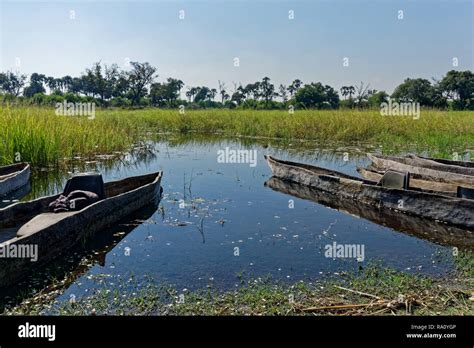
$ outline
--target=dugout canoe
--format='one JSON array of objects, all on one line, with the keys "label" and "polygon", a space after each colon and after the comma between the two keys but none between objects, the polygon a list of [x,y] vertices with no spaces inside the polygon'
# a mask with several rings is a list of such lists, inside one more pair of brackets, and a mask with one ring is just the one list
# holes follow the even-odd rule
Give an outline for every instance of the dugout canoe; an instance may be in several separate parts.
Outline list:
[{"label": "dugout canoe", "polygon": [[[436,160],[429,158],[420,157],[411,153],[410,155],[403,157],[404,162],[415,166],[453,173],[474,176],[474,168],[463,165],[453,164],[454,161],[444,160],[445,164]],[[400,159],[400,157],[393,157],[396,159]],[[459,163],[459,160],[454,162]]]},{"label": "dugout canoe", "polygon": [[312,187],[338,196],[342,198],[348,198],[360,203],[381,208],[386,208],[424,218],[443,222],[451,225],[474,230],[474,200],[448,196],[422,190],[389,188],[377,185],[376,182],[355,177],[335,171],[310,165],[276,159],[271,156],[265,156],[274,176],[281,179]]},{"label": "dugout canoe", "polygon": [[[417,179],[417,175],[413,175],[410,179],[410,187],[421,189],[427,191],[435,191],[441,194],[451,196],[456,196],[457,192],[458,185],[449,183],[430,181],[421,179]],[[370,169],[371,168],[366,168],[358,167],[357,170],[361,175],[364,178],[371,181],[378,182],[383,178],[384,172]]]},{"label": "dugout canoe", "polygon": [[459,166],[453,166],[438,164],[437,166],[425,167],[420,166],[420,162],[407,157],[382,156],[371,154],[367,154],[368,158],[371,160],[375,167],[384,170],[393,170],[403,172],[407,172],[419,175],[423,180],[450,183],[469,188],[474,188],[474,176],[469,174],[463,174],[457,170],[461,169],[472,170],[471,168],[463,168]]},{"label": "dugout canoe", "polygon": [[29,163],[16,163],[11,165],[0,167],[0,196],[4,196],[28,184],[31,172]]},{"label": "dugout canoe", "polygon": [[[56,213],[49,212],[49,204],[58,198],[60,194],[44,197],[30,201],[16,203],[0,210],[0,264],[0,287],[7,287],[21,279],[33,268],[52,261],[80,242],[84,242],[108,227],[116,223],[130,214],[160,199],[162,171],[150,174],[125,178],[126,179],[105,183],[103,186],[104,198],[78,211],[71,211]],[[37,245],[37,260],[33,261],[29,258],[11,257],[11,250],[25,249]],[[8,249],[9,257],[5,257]]]},{"label": "dugout canoe", "polygon": [[[67,258],[60,257],[48,263],[42,267],[35,267],[18,282],[14,283],[7,287],[0,287],[0,313],[4,311],[6,304],[11,307],[19,304],[32,295],[27,292],[21,293],[17,292],[19,288],[29,288],[36,292],[40,291],[44,292],[59,291],[66,289],[78,279],[95,266],[105,267],[108,253],[128,235],[139,226],[152,217],[156,212],[159,206],[159,199],[155,202],[134,212],[111,227],[105,229],[91,238],[85,243],[79,243],[67,251]],[[54,270],[54,277],[51,277],[51,270]],[[8,298],[7,304],[1,298]],[[54,279],[61,279],[63,280],[59,283]]]},{"label": "dugout canoe", "polygon": [[474,231],[460,228],[431,220],[405,214],[389,209],[378,209],[372,206],[357,204],[351,199],[342,197],[310,187],[272,177],[265,182],[265,186],[270,188],[275,191],[293,196],[301,199],[308,200],[353,216],[359,217],[372,222],[392,229],[398,232],[406,234],[433,242],[445,246],[457,247],[464,250],[474,250]]},{"label": "dugout canoe", "polygon": [[469,168],[474,168],[474,162],[470,161],[459,161],[445,159],[433,158],[418,156],[418,158],[428,160],[437,162],[442,164],[459,166]]}]

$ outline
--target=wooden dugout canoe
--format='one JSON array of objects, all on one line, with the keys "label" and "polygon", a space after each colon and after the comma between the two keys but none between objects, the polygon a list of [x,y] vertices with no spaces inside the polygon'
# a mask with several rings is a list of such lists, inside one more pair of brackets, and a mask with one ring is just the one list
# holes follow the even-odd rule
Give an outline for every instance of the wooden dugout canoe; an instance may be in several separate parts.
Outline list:
[{"label": "wooden dugout canoe", "polygon": [[[454,161],[459,164],[454,164],[453,161],[445,160],[442,163],[434,159],[421,157],[412,154],[402,158],[407,163],[424,168],[426,168],[458,174],[474,176],[474,168],[463,165],[459,165],[460,161]],[[396,159],[400,159],[400,157],[392,157]]]},{"label": "wooden dugout canoe", "polygon": [[[450,183],[469,188],[474,188],[474,176],[469,174],[463,174],[457,171],[461,168],[468,170],[473,170],[470,168],[463,168],[459,166],[452,166],[440,164],[438,166],[422,167],[419,164],[420,162],[415,161],[411,158],[407,158],[391,156],[382,156],[371,154],[367,154],[368,158],[372,161],[375,167],[385,170],[393,170],[403,172],[407,172],[419,175],[423,180]],[[442,170],[440,166],[444,166],[445,170]],[[449,172],[445,167],[449,167]],[[454,170],[453,167],[457,167]]]},{"label": "wooden dugout canoe", "polygon": [[405,190],[377,186],[375,182],[362,179],[334,171],[310,165],[276,159],[270,156],[265,157],[275,177],[315,188],[338,196],[342,198],[349,198],[355,201],[380,208],[386,208],[424,218],[441,221],[452,225],[470,229],[474,229],[474,200],[453,197],[414,189]]},{"label": "wooden dugout canoe", "polygon": [[464,167],[469,168],[474,168],[474,162],[470,161],[459,161],[444,159],[432,158],[420,156],[417,156],[418,158],[428,160],[437,162],[443,164],[448,165],[452,165]]},{"label": "wooden dugout canoe", "polygon": [[17,163],[11,165],[0,167],[0,196],[3,196],[20,188],[28,184],[31,172],[29,163]]},{"label": "wooden dugout canoe", "polygon": [[[457,190],[458,185],[449,183],[430,181],[421,179],[417,179],[415,174],[415,177],[410,177],[410,187],[421,189],[427,191],[436,191],[441,194],[451,196],[456,196]],[[382,179],[384,173],[366,168],[358,167],[357,170],[362,176],[364,178],[371,181],[378,182]]]},{"label": "wooden dugout canoe", "polygon": [[37,245],[37,262],[27,258],[0,257],[0,287],[7,287],[19,280],[35,267],[51,261],[81,241],[85,241],[105,228],[118,222],[123,218],[156,200],[160,198],[162,171],[150,174],[128,178],[104,184],[105,198],[86,207],[81,210],[56,213],[49,212],[48,208],[49,204],[59,197],[59,194],[40,198],[32,201],[16,203],[0,210],[0,251],[14,248],[19,249]]},{"label": "wooden dugout canoe", "polygon": [[336,195],[310,187],[272,177],[264,185],[278,192],[284,193],[298,198],[311,201],[342,212],[348,214],[368,220],[377,224],[382,225],[402,233],[427,240],[445,246],[454,246],[463,249],[474,250],[474,231],[460,228],[418,217],[400,213],[390,209],[379,209],[366,205],[354,204],[353,199],[342,198]]},{"label": "wooden dugout canoe", "polygon": [[[151,218],[158,208],[159,200],[154,202],[129,215],[113,226],[102,231],[86,241],[86,243],[79,243],[67,251],[67,258],[58,258],[46,264],[45,267],[35,267],[18,282],[16,282],[7,287],[0,287],[0,313],[4,311],[6,303],[1,299],[9,296],[8,303],[9,307],[20,304],[24,300],[31,296],[28,292],[22,293],[18,293],[18,288],[30,288],[35,291],[55,291],[66,289],[79,278],[85,274],[92,268],[97,265],[105,267],[107,254],[131,232],[147,220]],[[55,282],[55,279],[65,279],[60,283]]]}]

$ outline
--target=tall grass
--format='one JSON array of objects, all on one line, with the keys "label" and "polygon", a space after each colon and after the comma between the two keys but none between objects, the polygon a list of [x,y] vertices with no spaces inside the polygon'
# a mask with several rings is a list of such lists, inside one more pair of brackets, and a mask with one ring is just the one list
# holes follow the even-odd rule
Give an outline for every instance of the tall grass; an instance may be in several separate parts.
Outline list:
[{"label": "tall grass", "polygon": [[227,136],[245,136],[316,140],[322,143],[342,142],[347,144],[361,142],[377,145],[382,145],[387,148],[414,147],[436,153],[461,152],[474,145],[474,112],[455,112],[428,110],[422,110],[420,119],[416,120],[406,116],[382,116],[376,111],[333,110],[321,111],[297,111],[293,114],[283,111],[223,110],[192,110],[181,114],[176,110],[145,109],[141,110],[98,110],[95,120],[90,120],[85,117],[55,116],[54,109],[30,107],[6,107],[0,108],[0,164],[12,163],[15,159],[15,153],[20,153],[22,161],[27,161],[39,166],[56,165],[65,159],[80,155],[84,157],[126,150],[134,143],[146,138],[147,132],[160,132],[213,134],[217,133]]},{"label": "tall grass", "polygon": [[93,121],[83,117],[56,116],[53,109],[39,108],[11,108],[7,107],[0,110],[0,163],[10,163],[14,161],[16,154],[20,155],[22,161],[27,161],[40,166],[59,164],[62,160],[76,156],[89,156],[95,154],[108,153],[127,149],[134,142],[139,140],[141,132],[136,123],[129,117],[121,117],[109,116],[105,113]]}]

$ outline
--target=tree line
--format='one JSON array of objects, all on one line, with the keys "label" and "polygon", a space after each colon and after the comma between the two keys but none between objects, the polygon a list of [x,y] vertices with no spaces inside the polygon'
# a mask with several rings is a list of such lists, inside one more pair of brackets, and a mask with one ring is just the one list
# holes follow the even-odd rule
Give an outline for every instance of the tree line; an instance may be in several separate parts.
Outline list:
[{"label": "tree line", "polygon": [[[408,78],[396,88],[391,95],[383,91],[377,91],[364,83],[354,86],[344,86],[338,91],[332,87],[318,82],[303,83],[299,78],[287,86],[282,84],[275,88],[268,76],[259,81],[245,85],[234,83],[230,88],[222,81],[218,81],[217,88],[202,86],[188,87],[184,91],[185,83],[179,79],[169,78],[162,82],[157,82],[157,69],[148,63],[131,62],[128,70],[120,69],[117,64],[108,65],[97,62],[78,77],[65,76],[57,78],[34,72],[30,77],[18,72],[8,71],[0,74],[0,91],[3,103],[7,102],[40,105],[53,105],[58,102],[93,102],[104,107],[149,107],[174,108],[183,105],[193,108],[238,108],[261,109],[285,109],[292,105],[297,108],[334,109],[339,108],[377,108],[390,98],[398,102],[418,102],[422,107],[449,108],[456,110],[474,110],[474,74],[470,71],[450,71],[440,80],[431,81],[421,78]],[[180,99],[184,93],[185,99]]]}]

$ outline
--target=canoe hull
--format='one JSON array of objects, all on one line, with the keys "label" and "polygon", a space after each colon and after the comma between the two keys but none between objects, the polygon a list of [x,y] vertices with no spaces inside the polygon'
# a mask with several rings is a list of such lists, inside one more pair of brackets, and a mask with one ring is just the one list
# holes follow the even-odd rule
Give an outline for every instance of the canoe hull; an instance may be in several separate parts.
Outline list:
[{"label": "canoe hull", "polygon": [[[160,185],[162,173],[155,173],[155,179],[147,184],[132,190],[95,203],[77,212],[57,213],[58,221],[37,232],[9,240],[0,244],[0,248],[15,245],[36,245],[38,249],[38,260],[34,263],[30,259],[20,258],[0,258],[0,287],[6,287],[17,282],[32,270],[31,268],[47,263],[74,246],[79,242],[87,239],[124,218],[126,216],[144,207],[160,197]],[[31,201],[31,206],[44,208],[55,196]],[[66,214],[60,219],[59,214]],[[9,214],[3,214],[8,218]]]},{"label": "canoe hull", "polygon": [[[350,177],[341,173],[341,178],[336,175],[317,174],[322,168],[305,165],[305,168],[301,168],[298,163],[277,160],[269,156],[265,157],[275,177],[315,188],[342,197],[380,208],[386,208],[413,215],[434,220],[438,220],[452,225],[470,229],[474,229],[474,201],[418,191],[394,189],[377,186],[372,182],[365,181],[354,177]],[[314,172],[309,168],[314,167]]]},{"label": "canoe hull", "polygon": [[17,163],[19,164],[14,164],[6,167],[2,167],[2,172],[8,173],[7,172],[11,171],[12,173],[17,172],[17,174],[15,174],[2,180],[0,178],[0,196],[6,195],[28,184],[31,173],[30,165],[26,163]]}]

